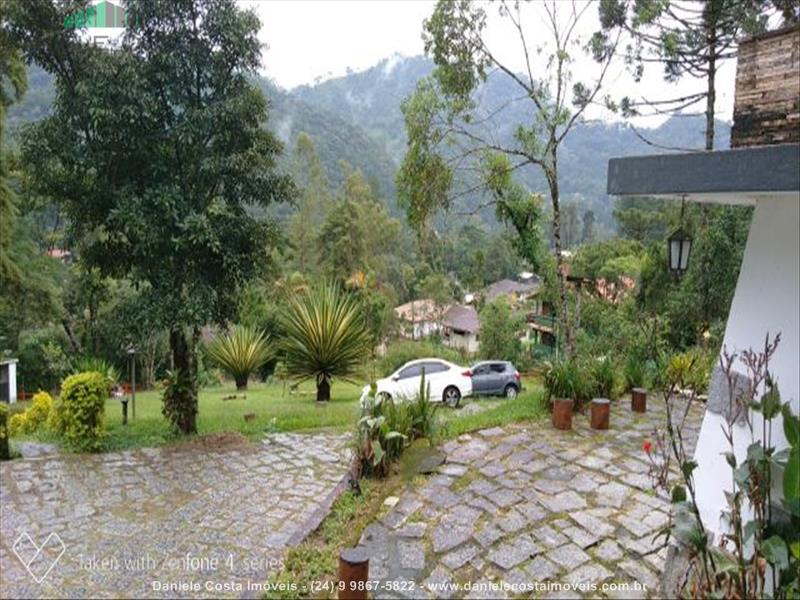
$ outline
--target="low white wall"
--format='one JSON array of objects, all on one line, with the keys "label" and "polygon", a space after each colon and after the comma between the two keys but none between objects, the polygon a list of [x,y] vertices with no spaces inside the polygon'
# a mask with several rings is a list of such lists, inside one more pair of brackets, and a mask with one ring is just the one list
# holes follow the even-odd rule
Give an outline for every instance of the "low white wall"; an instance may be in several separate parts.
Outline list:
[{"label": "low white wall", "polygon": [[[800,388],[798,377],[798,367],[800,343],[800,195],[762,198],[757,201],[741,269],[727,324],[724,343],[730,351],[763,347],[765,335],[781,333],[781,343],[770,365],[770,370],[777,381],[783,400],[791,402],[795,413],[800,412]],[[699,507],[705,526],[718,533],[723,527],[722,512],[727,506],[723,491],[731,489],[731,470],[721,453],[729,449],[720,429],[726,423],[722,415],[707,411],[703,423],[695,454],[699,466],[696,475]],[[736,426],[736,455],[742,459],[750,442],[749,431],[743,426]],[[773,420],[772,435],[777,449],[788,445],[783,433],[781,419]],[[761,431],[759,415],[754,415],[757,433]],[[747,373],[740,363],[736,371]]]}]

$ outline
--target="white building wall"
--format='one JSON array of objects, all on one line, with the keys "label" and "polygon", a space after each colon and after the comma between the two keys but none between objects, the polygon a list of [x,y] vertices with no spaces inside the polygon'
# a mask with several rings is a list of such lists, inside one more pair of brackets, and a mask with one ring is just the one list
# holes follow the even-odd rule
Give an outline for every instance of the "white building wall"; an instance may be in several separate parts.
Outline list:
[{"label": "white building wall", "polygon": [[9,363],[9,403],[17,403],[17,383],[16,372],[17,362]]},{"label": "white building wall", "polygon": [[[800,386],[798,382],[798,359],[800,341],[800,194],[758,199],[756,204],[742,265],[727,324],[724,345],[730,350],[742,351],[751,348],[757,349],[763,347],[765,335],[781,332],[781,343],[770,365],[770,370],[777,381],[784,402],[790,401],[795,413],[800,412]],[[695,473],[699,506],[705,526],[719,533],[725,527],[722,512],[727,505],[723,492],[731,488],[731,470],[721,453],[729,449],[720,429],[725,425],[724,417],[709,410],[705,414],[695,454],[699,467]],[[749,429],[737,424],[735,434],[737,458],[742,459],[750,442]],[[772,434],[777,449],[788,447],[779,418],[773,421]],[[755,430],[761,432],[760,415],[754,414]],[[735,370],[746,374],[746,370],[740,363]]]}]

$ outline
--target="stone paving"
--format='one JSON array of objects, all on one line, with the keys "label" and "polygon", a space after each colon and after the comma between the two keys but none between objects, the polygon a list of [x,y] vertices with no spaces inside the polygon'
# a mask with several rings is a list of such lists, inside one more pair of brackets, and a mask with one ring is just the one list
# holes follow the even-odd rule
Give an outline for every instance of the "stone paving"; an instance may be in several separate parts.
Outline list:
[{"label": "stone paving", "polygon": [[[652,538],[668,521],[669,502],[652,491],[642,440],[652,437],[653,425],[664,421],[664,404],[650,397],[646,414],[631,413],[629,398],[611,404],[611,429],[602,432],[589,429],[587,415],[574,415],[572,432],[556,431],[549,422],[483,430],[443,444],[448,459],[433,476],[407,484],[396,503],[364,531],[359,544],[370,557],[370,579],[380,581],[375,597],[605,597],[655,597],[666,551],[649,553],[659,545]],[[684,430],[693,448],[702,420],[703,408],[692,407]],[[614,589],[616,584],[628,584],[628,590]]]},{"label": "stone paving", "polygon": [[259,443],[227,437],[162,448],[95,455],[61,455],[0,463],[0,597],[228,597],[261,596],[259,588],[268,573],[278,570],[286,546],[297,542],[319,524],[346,472],[349,454],[348,437],[339,435],[274,434]]}]

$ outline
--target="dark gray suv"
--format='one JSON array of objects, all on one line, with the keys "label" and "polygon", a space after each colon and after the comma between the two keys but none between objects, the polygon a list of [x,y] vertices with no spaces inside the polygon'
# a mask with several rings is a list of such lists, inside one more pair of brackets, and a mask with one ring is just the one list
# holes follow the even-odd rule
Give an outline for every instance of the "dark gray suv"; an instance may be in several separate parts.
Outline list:
[{"label": "dark gray suv", "polygon": [[514,399],[522,388],[521,378],[519,373],[512,363],[505,361],[481,361],[471,367],[473,395],[492,395],[503,396]]}]

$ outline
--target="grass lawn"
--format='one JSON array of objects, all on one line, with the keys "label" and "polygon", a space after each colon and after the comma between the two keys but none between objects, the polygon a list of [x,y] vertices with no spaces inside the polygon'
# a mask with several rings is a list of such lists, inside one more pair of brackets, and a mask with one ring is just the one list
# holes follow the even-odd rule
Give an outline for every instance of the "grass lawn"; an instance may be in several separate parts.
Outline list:
[{"label": "grass lawn", "polygon": [[[451,438],[469,432],[481,429],[504,425],[509,423],[528,420],[537,420],[543,417],[547,412],[543,397],[543,392],[541,384],[526,379],[525,390],[512,400],[508,400],[504,398],[488,397],[468,398],[464,407],[456,410],[442,410],[438,411],[440,426],[438,436],[442,438]],[[482,406],[483,410],[474,413],[464,410],[470,404],[477,404]]]},{"label": "grass lawn", "polygon": [[[333,383],[330,402],[326,405],[316,405],[314,383],[310,381],[300,385],[297,392],[292,394],[279,383],[251,383],[244,399],[232,383],[224,386],[205,388],[200,391],[197,425],[199,435],[227,432],[237,432],[256,438],[270,431],[291,431],[326,428],[350,428],[358,416],[358,402],[362,386],[339,381]],[[159,391],[153,390],[136,394],[136,419],[132,419],[132,406],[128,404],[129,422],[127,426],[122,426],[122,409],[119,400],[109,399],[106,404],[105,427],[108,435],[105,446],[107,451],[156,446],[175,442],[180,438],[172,433],[166,420],[161,413],[161,400]],[[11,440],[24,439],[44,441],[54,441],[52,434],[38,433],[32,436],[20,436]],[[13,411],[26,409],[30,402],[20,402]],[[244,421],[245,414],[256,415],[251,421]],[[222,399],[234,394],[240,397],[233,400]]]},{"label": "grass lawn", "polygon": [[[361,385],[337,381],[333,383],[330,403],[320,405],[316,404],[314,382],[308,381],[300,385],[293,395],[279,383],[251,383],[243,400],[241,391],[237,393],[233,384],[201,389],[199,396],[198,433],[202,435],[230,432],[237,432],[252,438],[259,438],[266,432],[324,429],[350,430],[354,426],[359,414],[358,402],[361,392]],[[113,399],[107,401],[105,415],[106,451],[163,445],[180,441],[180,437],[173,434],[161,411],[161,400],[159,391],[153,390],[138,393],[136,399],[136,420],[132,416],[132,406],[128,405],[129,423],[123,427],[120,401]],[[540,401],[542,388],[528,380],[525,391],[512,401],[499,398],[465,399],[464,404],[478,404],[487,408],[477,413],[462,408],[454,410],[442,406],[437,413],[440,424],[439,438],[453,437],[466,432],[516,421],[537,418],[545,413]],[[40,432],[29,436],[15,436],[11,441],[29,440],[50,442],[57,441],[51,432]],[[13,412],[25,410],[30,402],[21,402],[13,407]],[[248,413],[256,416],[250,421],[243,419]],[[223,398],[234,394],[238,399],[224,400]]]}]

